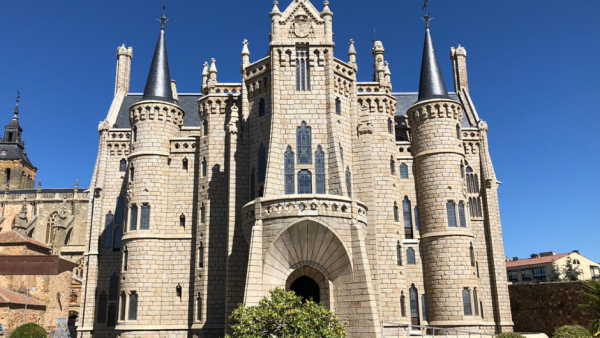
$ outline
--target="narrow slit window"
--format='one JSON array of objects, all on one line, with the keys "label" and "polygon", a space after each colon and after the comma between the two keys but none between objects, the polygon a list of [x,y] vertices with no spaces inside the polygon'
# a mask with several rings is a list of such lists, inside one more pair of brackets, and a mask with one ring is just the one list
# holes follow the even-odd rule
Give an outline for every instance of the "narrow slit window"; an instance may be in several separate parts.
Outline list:
[{"label": "narrow slit window", "polygon": [[447,213],[448,223],[449,227],[457,227],[456,216],[456,206],[455,202],[451,201],[447,201]]},{"label": "narrow slit window", "polygon": [[120,298],[120,311],[119,320],[123,321],[125,320],[126,304],[126,295],[125,293],[121,293]]},{"label": "narrow slit window", "polygon": [[208,166],[206,158],[207,157],[203,157],[202,163],[201,165],[202,173],[202,177],[207,177]]},{"label": "narrow slit window", "polygon": [[406,317],[406,302],[404,293],[402,290],[400,299],[401,301],[401,315],[402,317]]},{"label": "narrow slit window", "polygon": [[296,53],[296,86],[298,91],[310,91],[310,70],[309,55],[308,48],[299,48]]},{"label": "narrow slit window", "polygon": [[479,309],[477,305],[479,303],[478,298],[478,296],[477,289],[474,289],[473,294],[473,300],[475,312],[475,316],[479,316]]},{"label": "narrow slit window", "polygon": [[471,266],[473,267],[477,266],[475,264],[475,257],[473,245],[471,242],[469,250],[470,254],[470,258]]},{"label": "narrow slit window", "polygon": [[200,293],[198,293],[197,299],[196,320],[197,322],[201,322],[203,317],[202,314],[203,305],[203,301],[202,297]]},{"label": "narrow slit window", "polygon": [[266,112],[266,106],[264,98],[261,98],[259,102],[259,115],[260,117],[265,116]]},{"label": "narrow slit window", "polygon": [[134,182],[135,176],[135,168],[132,166],[131,165],[130,172],[130,176],[129,178],[130,182]]},{"label": "narrow slit window", "polygon": [[471,296],[470,290],[465,288],[462,292],[463,299],[464,315],[467,316],[471,316],[473,315],[472,311]]},{"label": "narrow slit window", "polygon": [[398,266],[402,266],[403,264],[402,249],[402,247],[399,240],[397,243],[397,262]]},{"label": "narrow slit window", "polygon": [[200,213],[200,222],[202,223],[206,223],[206,208],[204,203],[201,204]]},{"label": "narrow slit window", "polygon": [[342,111],[341,104],[341,100],[338,98],[336,98],[335,103],[335,107],[336,113],[337,115],[341,115]]},{"label": "narrow slit window", "polygon": [[465,210],[465,206],[463,202],[460,202],[459,205],[459,215],[460,227],[465,228],[467,227],[466,217]]},{"label": "narrow slit window", "polygon": [[407,195],[404,199],[403,202],[403,207],[404,227],[407,228],[412,228],[413,225],[412,222],[411,203]]},{"label": "narrow slit window", "polygon": [[209,132],[209,125],[207,120],[204,120],[203,123],[203,136],[208,136]]},{"label": "narrow slit window", "polygon": [[130,215],[130,231],[134,231],[137,230],[137,219],[138,209],[137,205],[133,205],[131,206]]},{"label": "narrow slit window", "polygon": [[315,154],[315,163],[316,185],[316,194],[326,194],[326,187],[325,164],[325,155],[322,149],[321,145],[319,145]]},{"label": "narrow slit window", "polygon": [[388,133],[392,135],[393,135],[394,129],[394,124],[391,119],[388,119],[387,125],[388,127]]},{"label": "narrow slit window", "polygon": [[427,321],[427,307],[426,296],[423,294],[421,298],[422,316],[423,320]]},{"label": "narrow slit window", "polygon": [[397,202],[394,202],[393,212],[394,214],[394,220],[395,222],[399,222],[399,208]]},{"label": "narrow slit window", "polygon": [[184,214],[181,214],[180,217],[180,227],[185,227],[186,225],[186,218]]},{"label": "narrow slit window", "polygon": [[138,294],[134,291],[135,292],[131,292],[129,299],[129,307],[128,320],[134,321],[137,320],[137,316],[138,298]]},{"label": "narrow slit window", "polygon": [[150,205],[146,204],[143,204],[141,210],[140,229],[141,230],[149,230],[150,216]]},{"label": "narrow slit window", "polygon": [[121,159],[120,162],[119,171],[122,172],[126,172],[127,170],[127,160],[125,159]]},{"label": "narrow slit window", "polygon": [[204,268],[204,247],[203,242],[200,242],[198,254],[198,266],[201,270],[202,269]]},{"label": "narrow slit window", "polygon": [[346,184],[349,198],[350,197],[352,197],[352,175],[349,167],[347,167],[345,177],[346,175]]},{"label": "narrow slit window", "polygon": [[182,162],[182,169],[184,170],[188,170],[188,162],[187,158],[184,158]]},{"label": "narrow slit window", "polygon": [[415,222],[416,230],[420,231],[420,219],[418,206],[415,206],[414,209],[415,218]]},{"label": "narrow slit window", "polygon": [[137,142],[137,128],[135,125],[133,128],[133,142]]},{"label": "narrow slit window", "polygon": [[128,271],[128,261],[129,253],[126,247],[123,254],[123,271]]},{"label": "narrow slit window", "polygon": [[391,175],[395,175],[396,173],[396,172],[395,165],[396,167],[395,161],[393,157],[393,155],[390,159],[390,169]]},{"label": "narrow slit window", "polygon": [[[106,213],[105,220],[105,227],[103,237],[102,249],[109,249],[112,247],[113,235],[114,219],[114,215],[109,211],[107,215]],[[47,238],[46,243],[48,243],[48,239]],[[51,226],[50,224],[49,227]]]}]

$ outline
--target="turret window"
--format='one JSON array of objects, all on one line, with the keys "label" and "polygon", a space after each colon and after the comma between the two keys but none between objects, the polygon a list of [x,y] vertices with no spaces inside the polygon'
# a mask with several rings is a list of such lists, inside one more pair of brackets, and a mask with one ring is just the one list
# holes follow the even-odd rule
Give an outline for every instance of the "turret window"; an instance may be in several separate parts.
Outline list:
[{"label": "turret window", "polygon": [[138,209],[137,205],[133,205],[131,206],[130,215],[130,226],[129,230],[132,231],[138,230],[137,229],[137,223]]},{"label": "turret window", "polygon": [[263,144],[261,144],[258,150],[258,183],[260,184],[265,182],[266,174],[266,150]]},{"label": "turret window", "polygon": [[133,130],[133,142],[137,142],[137,126],[134,126],[132,132]]},{"label": "turret window", "polygon": [[128,263],[129,253],[127,248],[126,247],[123,253],[123,271],[128,271]]},{"label": "turret window", "polygon": [[471,242],[469,249],[470,254],[470,258],[471,266],[474,267],[476,266],[475,262],[475,258],[473,245]]},{"label": "turret window", "polygon": [[140,229],[141,230],[149,230],[150,216],[150,205],[146,204],[143,204],[141,210]]},{"label": "turret window", "polygon": [[406,239],[413,239],[412,218],[411,207],[411,203],[407,196],[406,195],[403,201],[403,216],[404,220],[405,236]]},{"label": "turret window", "polygon": [[407,251],[407,264],[410,265],[416,265],[416,257],[415,250],[412,248],[408,248]]},{"label": "turret window", "polygon": [[120,160],[120,164],[119,171],[122,172],[126,172],[127,170],[127,161],[126,159],[122,159]]},{"label": "turret window", "polygon": [[402,247],[399,240],[397,243],[397,248],[396,246],[397,252],[397,262],[398,266],[403,266]]},{"label": "turret window", "polygon": [[311,128],[307,126],[307,122],[303,121],[300,126],[297,130],[297,164],[312,164],[311,135]]},{"label": "turret window", "polygon": [[456,205],[454,201],[448,201],[447,204],[447,210],[448,226],[451,227],[457,227],[456,212]]},{"label": "turret window", "polygon": [[336,113],[337,115],[341,115],[342,112],[341,101],[339,98],[336,98],[335,103],[335,107]]},{"label": "turret window", "polygon": [[297,91],[310,91],[310,70],[309,55],[308,48],[299,48],[296,53],[296,87]]},{"label": "turret window", "polygon": [[391,175],[395,175],[396,173],[396,172],[395,165],[396,167],[395,161],[393,157],[393,155],[390,159],[390,169]]},{"label": "turret window", "polygon": [[123,321],[125,320],[126,304],[126,294],[124,293],[122,293],[120,297],[120,311],[119,320]]},{"label": "turret window", "polygon": [[310,171],[306,170],[301,170],[298,174],[298,193],[301,194],[312,194],[312,174]]},{"label": "turret window", "polygon": [[464,202],[461,201],[459,204],[459,215],[460,227],[465,228],[467,227],[466,216],[465,211],[465,207]]},{"label": "turret window", "polygon": [[315,163],[316,185],[316,194],[326,194],[326,187],[325,164],[325,155],[322,149],[321,145],[319,145],[315,154]]},{"label": "turret window", "polygon": [[470,290],[468,288],[464,288],[462,292],[463,301],[464,315],[467,316],[471,316],[473,315],[472,311],[471,294]]},{"label": "turret window", "polygon": [[131,165],[130,171],[130,175],[129,180],[130,182],[134,182],[135,174],[135,168],[132,166]]},{"label": "turret window", "polygon": [[286,151],[284,155],[284,160],[285,182],[284,180],[285,188],[285,194],[289,195],[290,194],[294,194],[295,190],[295,160],[293,151],[291,146],[288,146]]},{"label": "turret window", "polygon": [[400,221],[399,218],[399,208],[397,202],[394,202],[394,206],[393,210],[394,214],[394,220],[395,222],[399,222]]},{"label": "turret window", "polygon": [[408,166],[406,163],[402,163],[400,166],[400,178],[403,179],[408,179],[409,177],[409,173]]},{"label": "turret window", "polygon": [[138,297],[138,294],[134,291],[132,291],[129,297],[129,307],[128,320],[133,321],[137,320]]},{"label": "turret window", "polygon": [[461,130],[460,125],[457,124],[456,127],[456,136],[460,141],[461,139]]}]

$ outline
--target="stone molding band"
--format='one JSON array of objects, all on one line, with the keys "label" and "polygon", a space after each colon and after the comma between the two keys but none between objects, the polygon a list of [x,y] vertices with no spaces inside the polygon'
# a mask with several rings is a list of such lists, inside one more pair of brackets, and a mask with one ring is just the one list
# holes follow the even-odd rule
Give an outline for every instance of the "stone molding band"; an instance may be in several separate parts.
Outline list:
[{"label": "stone molding band", "polygon": [[114,330],[118,330],[141,331],[145,331],[166,330],[184,330],[186,331],[190,329],[189,325],[156,325],[138,324],[130,325],[132,324],[127,324],[123,325],[117,325]]},{"label": "stone molding band", "polygon": [[454,153],[459,155],[464,156],[464,150],[462,149],[458,150],[454,149],[434,149],[436,150],[432,150],[424,151],[414,155],[415,160],[416,158],[423,156],[441,153],[439,154],[448,153]]},{"label": "stone molding band", "polygon": [[155,156],[170,157],[170,153],[169,152],[155,151],[138,151],[140,152],[131,153],[128,157],[128,161],[136,157],[141,156],[148,155]]},{"label": "stone molding band", "polygon": [[448,231],[442,231],[434,232],[422,235],[421,234],[421,239],[436,237],[437,237],[460,236],[474,238],[474,236],[470,230],[464,230],[460,229],[460,230],[456,229],[458,230]]},{"label": "stone molding band", "polygon": [[137,233],[139,234],[133,234],[129,235],[125,234],[122,239],[124,241],[134,240],[139,239],[158,239],[169,240],[176,239],[187,240],[191,240],[193,235],[189,234],[182,234],[180,235],[176,234],[172,235],[150,234],[141,234]]}]

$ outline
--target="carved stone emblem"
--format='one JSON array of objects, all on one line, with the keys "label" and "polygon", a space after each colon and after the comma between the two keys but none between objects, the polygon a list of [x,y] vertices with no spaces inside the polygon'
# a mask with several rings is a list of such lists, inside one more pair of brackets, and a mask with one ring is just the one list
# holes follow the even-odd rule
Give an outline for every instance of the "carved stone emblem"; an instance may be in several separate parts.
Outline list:
[{"label": "carved stone emblem", "polygon": [[304,38],[308,36],[310,32],[310,23],[309,18],[305,15],[299,15],[295,17],[294,28],[294,32],[296,36],[300,38]]}]

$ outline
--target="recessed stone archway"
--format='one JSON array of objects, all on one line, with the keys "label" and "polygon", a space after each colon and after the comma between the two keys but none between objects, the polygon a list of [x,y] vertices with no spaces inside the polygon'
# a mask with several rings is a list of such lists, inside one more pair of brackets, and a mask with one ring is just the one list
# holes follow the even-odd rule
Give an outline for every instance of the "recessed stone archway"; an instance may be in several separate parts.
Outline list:
[{"label": "recessed stone archway", "polygon": [[[331,293],[332,284],[325,276],[325,275],[315,268],[308,266],[303,266],[292,272],[287,278],[285,286],[286,291],[294,291],[298,295],[304,298],[309,298],[306,296],[311,296],[313,300],[321,304],[327,308],[332,309],[333,302],[331,298],[332,292]],[[317,289],[318,295],[314,294],[315,290],[314,289],[315,285]]]}]

